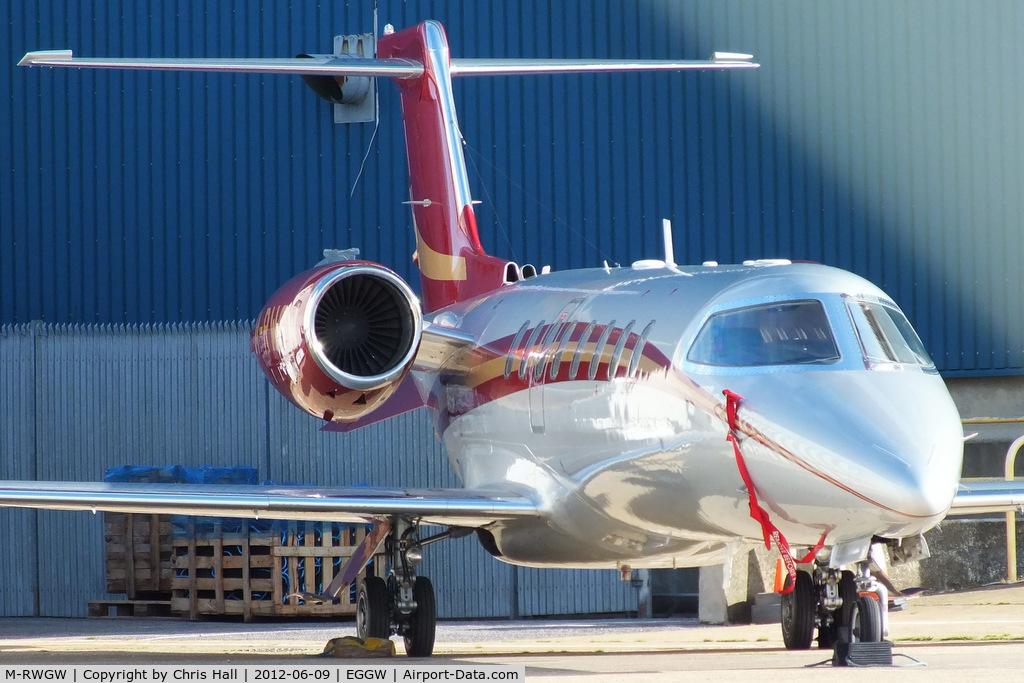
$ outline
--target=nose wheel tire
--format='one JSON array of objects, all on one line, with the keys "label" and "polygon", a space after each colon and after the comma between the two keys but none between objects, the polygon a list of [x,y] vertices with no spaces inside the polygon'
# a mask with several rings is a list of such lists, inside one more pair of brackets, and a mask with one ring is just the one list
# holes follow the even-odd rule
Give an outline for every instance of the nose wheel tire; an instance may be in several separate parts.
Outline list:
[{"label": "nose wheel tire", "polygon": [[849,624],[851,642],[880,642],[882,637],[881,614],[878,599],[868,595],[860,597],[855,603],[851,611]]},{"label": "nose wheel tire", "polygon": [[811,645],[815,626],[815,613],[816,607],[813,583],[810,574],[798,570],[795,584],[791,592],[782,596],[781,607],[781,623],[783,638],[786,648],[792,650],[809,649]]},{"label": "nose wheel tire", "polygon": [[391,612],[389,596],[387,585],[384,579],[375,576],[366,578],[360,585],[357,592],[356,605],[356,624],[357,636],[362,639],[371,638],[388,639],[390,635],[390,616]]},{"label": "nose wheel tire", "polygon": [[429,579],[424,576],[418,576],[413,586],[413,598],[416,603],[416,609],[409,617],[404,630],[404,641],[407,655],[411,657],[429,657],[432,653],[435,639],[436,621],[436,607],[434,590]]}]

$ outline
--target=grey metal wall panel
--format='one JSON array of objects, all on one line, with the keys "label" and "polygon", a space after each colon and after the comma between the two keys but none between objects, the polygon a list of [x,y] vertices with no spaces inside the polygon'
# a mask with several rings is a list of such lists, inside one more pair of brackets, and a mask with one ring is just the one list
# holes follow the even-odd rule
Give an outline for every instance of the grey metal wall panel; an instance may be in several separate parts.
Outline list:
[{"label": "grey metal wall panel", "polygon": [[[883,286],[905,308],[941,367],[950,374],[1020,373],[1024,368],[1024,312],[1015,302],[1023,286],[1024,148],[1018,124],[1024,89],[1016,72],[1024,47],[1019,38],[1024,6],[1014,0],[816,2],[812,0],[680,0],[477,3],[380,0],[380,19],[402,27],[431,16],[445,23],[456,56],[705,57],[713,49],[750,50],[764,66],[758,73],[462,79],[456,86],[483,241],[494,253],[562,269],[659,255],[659,218],[674,219],[679,261],[783,257],[820,261],[854,270]],[[332,34],[371,29],[371,3],[255,3],[239,0],[182,6],[48,0],[30,3],[0,0],[7,40],[0,40],[0,135],[0,322],[160,322],[252,318],[275,285],[317,260],[321,248],[354,246],[412,279],[412,237],[397,99],[392,85],[382,82],[380,130],[368,125],[339,126],[297,79],[245,76],[42,71],[11,67],[26,49],[70,45],[82,54],[272,56],[329,49]],[[351,191],[368,146],[363,178]]]},{"label": "grey metal wall panel", "polygon": [[[424,560],[419,569],[422,575],[430,577],[436,593],[438,614],[442,618],[476,618],[509,617],[514,615],[514,604],[517,600],[513,575],[521,569],[499,561],[490,556],[480,545],[474,535],[426,547]],[[566,583],[557,588],[564,591],[569,588]],[[582,613],[596,611],[584,608]]]},{"label": "grey metal wall panel", "polygon": [[49,329],[40,346],[37,384],[46,404],[45,422],[38,431],[40,459],[36,469],[40,478],[101,479],[106,467],[135,463],[197,465],[255,465],[262,458],[265,415],[261,395],[262,380],[246,344],[248,325],[233,325],[102,327],[60,326]]},{"label": "grey metal wall panel", "polygon": [[[30,479],[35,477],[34,433],[35,419],[35,398],[33,382],[35,338],[31,326],[2,326],[0,330],[0,478]],[[38,593],[35,549],[37,512],[28,510],[0,509],[0,614],[11,616],[30,616],[36,613],[36,600]]]},{"label": "grey metal wall panel", "polygon": [[348,434],[320,432],[323,422],[298,410],[272,389],[269,399],[270,416],[269,478],[275,481],[329,484],[362,484],[374,486],[456,486],[456,482],[441,445],[434,436],[432,424],[426,410],[409,413]]},{"label": "grey metal wall panel", "polygon": [[558,570],[527,568],[520,567],[519,571],[519,615],[525,616],[563,615],[585,613],[623,613],[637,611],[637,590],[628,582],[622,582],[616,570]]},{"label": "grey metal wall panel", "polygon": [[[246,346],[248,324],[190,326],[56,326],[38,336],[36,387],[46,409],[38,412],[36,473],[40,479],[101,480],[107,467],[129,464],[152,465],[249,465],[260,460],[265,417],[260,399],[258,372]],[[41,592],[39,604],[40,615],[85,615],[88,598],[104,597],[103,536],[102,516],[45,512],[39,515],[39,564]],[[95,592],[83,600],[83,585]]]},{"label": "grey metal wall panel", "polygon": [[37,614],[36,599],[38,592],[38,576],[35,553],[36,544],[36,524],[37,514],[34,510],[0,510],[0,576],[0,616],[33,616]]},{"label": "grey metal wall panel", "polygon": [[121,596],[111,596],[106,593],[103,549],[104,545],[103,515],[80,512],[67,513],[43,510],[38,511],[37,556],[39,594],[37,616],[56,617],[87,617],[89,600]]}]

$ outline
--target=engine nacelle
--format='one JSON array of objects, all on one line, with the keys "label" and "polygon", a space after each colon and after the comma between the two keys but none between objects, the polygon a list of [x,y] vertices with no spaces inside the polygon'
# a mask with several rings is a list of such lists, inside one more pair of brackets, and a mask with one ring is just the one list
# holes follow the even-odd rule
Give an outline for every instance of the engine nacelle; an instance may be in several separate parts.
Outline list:
[{"label": "engine nacelle", "polygon": [[371,412],[395,392],[409,371],[418,349],[422,332],[422,318],[418,298],[399,276],[380,265],[356,261],[342,261],[319,266],[292,279],[276,292],[262,311],[252,335],[252,348],[263,370],[279,391],[298,407],[326,421],[351,422]]}]

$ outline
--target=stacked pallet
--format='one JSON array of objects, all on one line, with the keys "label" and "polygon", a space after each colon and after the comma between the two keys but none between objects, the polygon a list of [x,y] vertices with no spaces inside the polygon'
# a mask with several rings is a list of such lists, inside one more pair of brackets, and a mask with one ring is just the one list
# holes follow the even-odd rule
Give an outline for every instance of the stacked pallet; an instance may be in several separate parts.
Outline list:
[{"label": "stacked pallet", "polygon": [[206,524],[190,519],[187,530],[174,534],[171,562],[173,569],[171,611],[196,621],[201,615],[241,615],[246,622],[257,616],[304,617],[351,615],[355,613],[354,593],[344,589],[336,602],[330,603],[311,602],[306,597],[320,594],[332,581],[365,536],[366,528],[326,522],[284,522],[269,526],[244,521],[226,520]]},{"label": "stacked pallet", "polygon": [[107,591],[111,593],[123,593],[130,599],[157,594],[165,594],[169,597],[173,573],[171,569],[171,524],[168,515],[106,513],[104,526],[106,546],[105,561]]},{"label": "stacked pallet", "polygon": [[[104,513],[105,569],[108,593],[125,594],[123,599],[94,600],[89,603],[89,616],[169,616],[171,608],[173,570],[172,565],[173,520],[169,515]],[[156,484],[256,484],[257,471],[250,467],[221,468],[217,467],[143,466],[128,465],[106,469],[104,481],[112,483]]]},{"label": "stacked pallet", "polygon": [[171,524],[168,515],[106,513],[104,517],[105,553],[105,572],[107,592],[126,595],[124,599],[89,601],[89,616],[166,616],[170,614],[171,582],[173,575],[171,564]]}]

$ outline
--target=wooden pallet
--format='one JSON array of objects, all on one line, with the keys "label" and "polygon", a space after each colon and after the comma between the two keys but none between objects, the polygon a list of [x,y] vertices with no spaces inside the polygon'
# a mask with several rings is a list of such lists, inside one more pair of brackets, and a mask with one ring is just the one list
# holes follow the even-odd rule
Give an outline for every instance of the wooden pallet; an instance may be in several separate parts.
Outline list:
[{"label": "wooden pallet", "polygon": [[89,602],[88,615],[91,618],[120,617],[167,617],[171,615],[171,600],[95,600]]},{"label": "wooden pallet", "polygon": [[[257,616],[302,617],[351,615],[355,613],[354,599],[348,591],[343,591],[336,603],[309,603],[301,597],[302,593],[317,595],[332,581],[340,567],[353,553],[366,534],[366,528],[333,523],[285,522],[272,532],[245,530],[241,533],[226,530],[217,522],[210,533],[187,533],[188,538],[173,539],[172,565],[175,575],[172,581],[171,611],[196,621],[201,615],[241,615],[246,622]],[[376,558],[377,566],[381,566],[382,558]]]},{"label": "wooden pallet", "polygon": [[128,600],[169,600],[171,596],[173,572],[171,565],[171,547],[172,530],[169,515],[105,513],[105,568],[107,592],[125,594]]}]

